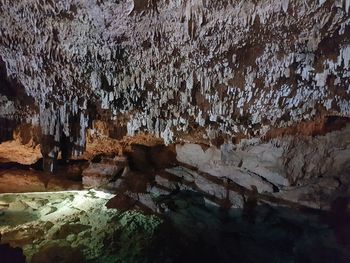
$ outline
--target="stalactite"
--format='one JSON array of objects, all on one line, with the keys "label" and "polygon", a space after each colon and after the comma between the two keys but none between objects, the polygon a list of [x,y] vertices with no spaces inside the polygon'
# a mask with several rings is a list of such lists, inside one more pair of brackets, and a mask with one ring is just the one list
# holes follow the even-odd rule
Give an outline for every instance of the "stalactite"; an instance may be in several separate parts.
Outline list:
[{"label": "stalactite", "polygon": [[[349,30],[349,1],[333,1],[323,0],[312,2],[300,0],[236,1],[224,4],[219,1],[188,0],[163,2],[121,1],[107,1],[97,6],[81,0],[48,2],[30,0],[25,2],[1,0],[2,9],[7,11],[0,18],[0,55],[5,61],[8,75],[18,80],[40,108],[39,117],[43,134],[53,136],[58,145],[63,133],[76,146],[75,155],[83,151],[85,142],[85,131],[94,117],[86,106],[87,100],[98,109],[108,112],[110,120],[124,114],[128,120],[128,132],[131,136],[141,130],[161,136],[168,144],[177,139],[177,131],[188,132],[188,127],[194,122],[204,129],[203,138],[212,137],[215,125],[228,136],[234,137],[239,133],[265,133],[266,126],[281,127],[322,114],[348,115],[350,103],[349,70],[350,65]],[[335,53],[328,56],[326,40],[336,35],[340,36],[331,48]],[[71,118],[78,119],[79,127],[72,127]],[[317,104],[324,112],[313,111]],[[341,89],[346,91],[344,96],[337,91]],[[329,79],[334,76],[334,82],[330,86]],[[268,120],[267,124],[261,125],[262,120]],[[77,11],[71,10],[73,5]]]}]

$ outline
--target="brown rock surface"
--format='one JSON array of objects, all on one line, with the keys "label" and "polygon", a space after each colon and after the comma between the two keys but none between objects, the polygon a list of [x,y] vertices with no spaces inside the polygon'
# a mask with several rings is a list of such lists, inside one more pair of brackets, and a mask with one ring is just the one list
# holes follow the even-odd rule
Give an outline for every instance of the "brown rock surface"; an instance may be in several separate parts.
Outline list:
[{"label": "brown rock surface", "polygon": [[60,177],[54,177],[51,175],[46,174],[42,172],[30,170],[21,170],[13,169],[11,170],[0,170],[0,193],[14,193],[37,192],[57,191],[68,190],[77,190],[82,188],[81,183]]},{"label": "brown rock surface", "polygon": [[30,145],[25,144],[21,144],[18,140],[11,140],[13,141],[8,141],[1,143],[0,144],[0,163],[13,162],[26,165],[34,164],[36,162],[41,158],[40,145],[38,145],[34,147]]}]

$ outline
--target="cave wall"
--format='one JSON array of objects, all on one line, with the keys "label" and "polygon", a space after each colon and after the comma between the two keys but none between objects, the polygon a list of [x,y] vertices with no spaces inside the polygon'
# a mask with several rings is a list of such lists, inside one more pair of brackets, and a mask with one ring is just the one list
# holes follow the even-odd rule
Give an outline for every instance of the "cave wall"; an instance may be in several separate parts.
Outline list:
[{"label": "cave wall", "polygon": [[75,145],[70,151],[77,156],[84,151],[86,140],[85,132],[94,120],[108,120],[128,134],[133,135],[140,131],[148,132],[164,139],[167,144],[185,138],[191,140],[203,139],[211,143],[220,137],[224,142],[239,137],[258,137],[264,135],[273,128],[289,126],[318,117],[332,115],[349,117],[350,113],[350,30],[349,1],[335,0],[310,1],[306,0],[227,0],[223,1],[205,0],[69,0],[55,1],[27,0],[0,0],[0,56],[5,66],[6,78],[14,80],[23,88],[31,106],[24,111],[15,107],[1,82],[0,101],[0,117],[9,120],[19,119],[24,122],[40,125],[44,144],[44,154],[55,156],[63,139]]}]

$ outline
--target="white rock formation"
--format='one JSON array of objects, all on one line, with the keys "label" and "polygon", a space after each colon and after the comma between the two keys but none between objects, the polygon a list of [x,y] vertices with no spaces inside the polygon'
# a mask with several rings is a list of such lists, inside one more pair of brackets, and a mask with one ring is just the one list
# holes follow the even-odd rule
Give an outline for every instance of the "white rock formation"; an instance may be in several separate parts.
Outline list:
[{"label": "white rock formation", "polygon": [[[123,0],[117,1],[68,0],[58,1],[20,1],[0,0],[0,57],[5,63],[8,76],[24,86],[26,93],[34,98],[43,134],[53,136],[58,143],[64,134],[75,144],[74,153],[79,154],[85,147],[84,134],[90,120],[107,115],[111,119],[125,117],[129,135],[141,130],[163,137],[166,143],[170,143],[190,131],[192,127],[202,127],[201,136],[205,139],[213,139],[221,134],[231,137],[241,134],[254,136],[264,134],[270,127],[290,125],[301,120],[307,120],[321,114],[350,116],[349,69],[350,62],[349,15],[349,1],[334,0],[310,1],[299,0],[235,1],[196,1],[192,0],[150,1]],[[6,102],[8,107],[0,112],[1,116],[12,111],[11,102]]]}]

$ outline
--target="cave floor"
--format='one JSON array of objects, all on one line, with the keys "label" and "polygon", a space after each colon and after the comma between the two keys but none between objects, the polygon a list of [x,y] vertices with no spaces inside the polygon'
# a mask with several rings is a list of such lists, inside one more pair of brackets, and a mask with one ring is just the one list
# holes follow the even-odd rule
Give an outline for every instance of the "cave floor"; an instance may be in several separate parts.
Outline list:
[{"label": "cave floor", "polygon": [[[153,216],[145,216],[137,212],[128,211],[121,213],[113,209],[107,209],[105,203],[114,196],[100,191],[91,190],[79,191],[47,192],[38,193],[0,194],[0,221],[1,243],[9,244],[13,247],[21,247],[28,262],[119,262],[109,258],[118,248],[117,243],[123,241],[124,249],[128,247],[127,243],[135,241],[131,235],[135,238],[140,234],[136,231],[141,231],[143,236],[135,242],[142,242],[152,236],[152,231],[160,224],[161,220]],[[120,249],[119,254],[126,259],[130,251]],[[119,237],[114,237],[117,232]]]}]

